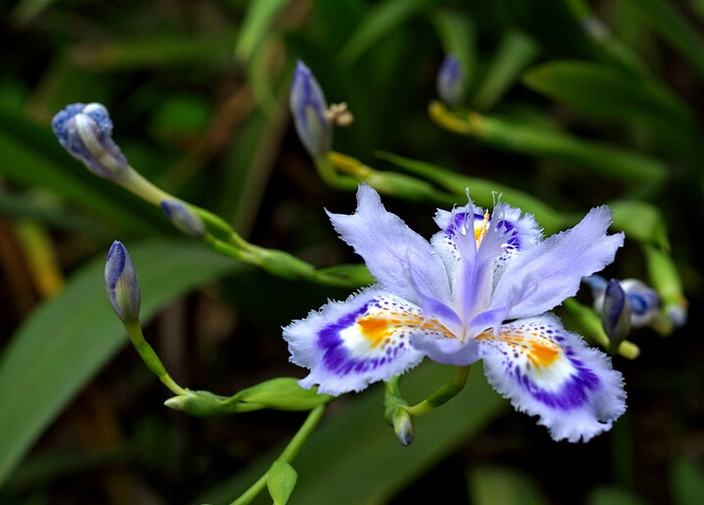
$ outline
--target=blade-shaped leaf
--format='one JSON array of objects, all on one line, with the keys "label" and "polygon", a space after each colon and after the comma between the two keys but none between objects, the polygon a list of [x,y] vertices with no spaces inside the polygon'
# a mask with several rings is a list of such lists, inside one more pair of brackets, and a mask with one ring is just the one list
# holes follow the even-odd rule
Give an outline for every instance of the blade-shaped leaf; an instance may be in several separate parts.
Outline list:
[{"label": "blade-shaped leaf", "polygon": [[500,99],[516,81],[523,70],[537,57],[539,50],[537,42],[527,35],[517,30],[508,30],[503,36],[480,86],[472,100],[472,107],[483,112],[487,111],[500,100]]},{"label": "blade-shaped leaf", "polygon": [[370,10],[360,26],[340,52],[340,60],[347,66],[352,66],[360,56],[386,35],[427,6],[429,0],[386,0]]},{"label": "blade-shaped leaf", "polygon": [[[106,297],[103,276],[104,258],[99,257],[75,274],[61,293],[38,308],[15,333],[0,359],[0,436],[0,484],[4,481],[42,432],[66,405],[127,341],[124,329],[113,313]],[[240,264],[219,256],[195,243],[162,240],[138,244],[129,248],[132,259],[138,274],[143,296],[142,320],[146,321],[173,298],[236,268],[242,268]]]},{"label": "blade-shaped leaf", "polygon": [[704,38],[701,34],[686,18],[677,8],[675,3],[667,0],[627,0],[627,4],[638,16],[643,18],[688,60],[700,77],[704,77]]},{"label": "blade-shaped leaf", "polygon": [[267,481],[267,487],[275,505],[285,505],[288,501],[295,487],[297,479],[297,472],[290,464],[284,461],[275,461],[272,465],[269,471]]},{"label": "blade-shaped leaf", "polygon": [[524,84],[536,91],[577,110],[589,114],[623,119],[644,121],[654,127],[674,129],[679,136],[688,129],[691,135],[695,127],[695,119],[692,113],[679,98],[663,85],[652,80],[635,76],[604,64],[575,61],[555,61],[532,68],[522,76]]}]

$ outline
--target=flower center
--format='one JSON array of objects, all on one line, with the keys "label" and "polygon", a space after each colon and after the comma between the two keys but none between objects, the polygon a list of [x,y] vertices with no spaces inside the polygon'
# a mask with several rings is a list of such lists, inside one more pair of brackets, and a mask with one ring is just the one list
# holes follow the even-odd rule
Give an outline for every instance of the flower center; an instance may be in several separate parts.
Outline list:
[{"label": "flower center", "polygon": [[490,220],[490,216],[489,211],[485,212],[482,220],[478,220],[475,216],[474,227],[474,234],[477,245],[478,247],[488,231],[489,227]]}]

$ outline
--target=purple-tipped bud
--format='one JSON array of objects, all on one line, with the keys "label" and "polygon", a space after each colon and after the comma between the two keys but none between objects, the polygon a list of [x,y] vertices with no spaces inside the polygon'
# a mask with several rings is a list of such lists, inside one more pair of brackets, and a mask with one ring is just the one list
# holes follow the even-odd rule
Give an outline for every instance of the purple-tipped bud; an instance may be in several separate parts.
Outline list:
[{"label": "purple-tipped bud", "polygon": [[660,299],[656,291],[637,279],[626,279],[619,282],[628,298],[631,309],[631,324],[635,327],[640,327],[650,324],[657,316],[660,306]]},{"label": "purple-tipped bud", "polygon": [[604,294],[601,316],[603,327],[612,344],[617,345],[625,339],[631,330],[631,307],[629,299],[621,285],[617,280],[612,279],[607,282]]},{"label": "purple-tipped bud", "polygon": [[114,311],[120,320],[126,324],[138,320],[140,309],[140,291],[134,267],[126,249],[120,241],[114,241],[107,255],[105,269],[105,278],[107,294]]},{"label": "purple-tipped bud", "polygon": [[52,128],[60,143],[70,154],[84,163],[89,170],[99,176],[118,181],[122,179],[131,171],[126,158],[111,138],[113,126],[107,110],[103,105],[96,103],[76,103],[67,106],[55,115],[52,121]]},{"label": "purple-tipped bud", "polygon": [[332,143],[332,126],[326,117],[327,103],[322,90],[310,70],[300,59],[296,66],[290,92],[290,106],[296,131],[305,148],[315,158],[324,156],[330,151]]},{"label": "purple-tipped bud", "polygon": [[411,444],[414,438],[415,432],[412,417],[404,408],[397,409],[392,418],[392,424],[397,438],[402,445],[407,446]]},{"label": "purple-tipped bud", "polygon": [[[627,304],[629,313],[628,326],[635,328],[649,325],[657,319],[660,306],[660,299],[657,292],[639,280],[633,279],[627,279],[619,281],[613,280],[608,281],[596,274],[582,279],[590,287],[594,300],[594,309],[601,314],[605,329],[610,336],[609,331],[614,332],[618,326],[618,316],[624,312]],[[622,292],[625,299],[621,302]]]},{"label": "purple-tipped bud", "polygon": [[458,58],[452,54],[448,54],[441,63],[437,77],[437,90],[440,98],[448,107],[456,107],[460,105],[463,99],[465,84],[465,74]]},{"label": "purple-tipped bud", "polygon": [[198,240],[203,238],[206,232],[206,226],[200,217],[196,215],[190,207],[176,200],[162,200],[161,207],[168,218],[174,225],[178,229],[185,234],[190,237]]}]

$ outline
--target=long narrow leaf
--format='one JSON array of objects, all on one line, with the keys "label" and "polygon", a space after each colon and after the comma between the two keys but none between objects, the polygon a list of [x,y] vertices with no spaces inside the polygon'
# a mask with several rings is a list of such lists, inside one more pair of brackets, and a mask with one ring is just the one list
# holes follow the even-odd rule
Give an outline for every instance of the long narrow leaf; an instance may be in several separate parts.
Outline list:
[{"label": "long narrow leaf", "polygon": [[[96,259],[72,277],[62,292],[37,309],[15,333],[0,359],[0,478],[1,485],[39,436],[68,403],[127,341],[124,330],[112,311],[106,297],[103,277],[104,261],[102,257]],[[138,274],[143,294],[142,318],[145,322],[175,297],[236,268],[239,264],[216,255],[199,244],[168,241],[153,241],[129,247]]]}]

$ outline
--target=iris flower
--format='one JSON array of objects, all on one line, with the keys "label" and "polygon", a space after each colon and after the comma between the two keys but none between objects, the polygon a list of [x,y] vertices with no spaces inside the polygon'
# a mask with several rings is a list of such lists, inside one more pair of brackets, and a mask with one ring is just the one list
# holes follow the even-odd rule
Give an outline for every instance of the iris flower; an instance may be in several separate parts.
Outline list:
[{"label": "iris flower", "polygon": [[426,357],[439,363],[466,366],[482,360],[484,372],[496,391],[508,398],[516,409],[539,417],[538,423],[547,426],[554,440],[585,441],[606,430],[625,411],[625,395],[621,373],[613,370],[606,354],[587,346],[580,336],[564,329],[558,318],[548,312],[576,293],[582,278],[602,269],[614,259],[615,251],[623,244],[623,234],[606,235],[612,217],[608,207],[593,208],[576,227],[545,239],[533,217],[504,203],[497,203],[492,214],[470,203],[450,211],[438,210],[434,220],[441,230],[428,241],[383,207],[379,195],[370,187],[362,184],[357,193],[358,207],[353,215],[328,214],[337,232],[363,259],[377,283],[350,296],[345,302],[334,301],[283,328],[292,362],[311,371],[299,384],[306,389],[318,384],[318,392],[336,395],[364,389],[372,382],[385,381],[418,365]]}]

